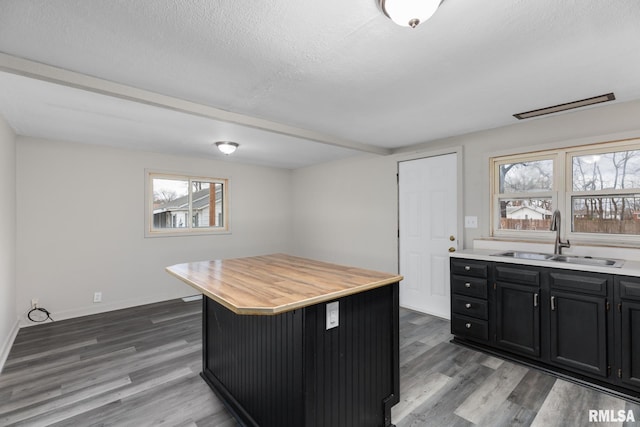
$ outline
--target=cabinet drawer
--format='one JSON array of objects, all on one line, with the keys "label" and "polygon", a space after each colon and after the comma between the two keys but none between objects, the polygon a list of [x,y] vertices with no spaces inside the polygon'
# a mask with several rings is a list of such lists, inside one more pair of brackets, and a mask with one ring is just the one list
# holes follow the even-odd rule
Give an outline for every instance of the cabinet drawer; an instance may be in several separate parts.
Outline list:
[{"label": "cabinet drawer", "polygon": [[481,279],[469,277],[457,276],[452,276],[452,285],[453,293],[470,296],[487,299],[487,282],[485,279]]},{"label": "cabinet drawer", "polygon": [[454,274],[484,278],[487,278],[487,272],[488,268],[486,263],[479,263],[466,260],[459,260],[451,259],[451,272]]},{"label": "cabinet drawer", "polygon": [[452,295],[452,312],[463,315],[486,320],[488,319],[488,304],[486,300],[458,295]]},{"label": "cabinet drawer", "polygon": [[488,321],[480,320],[464,316],[456,315],[452,316],[451,324],[452,334],[468,338],[473,338],[488,341],[489,336],[488,329]]},{"label": "cabinet drawer", "polygon": [[586,294],[590,294],[604,296],[607,294],[607,283],[610,276],[596,273],[588,273],[584,274],[572,273],[567,273],[566,270],[562,271],[555,270],[549,275],[550,281],[550,285],[552,289],[562,289]]},{"label": "cabinet drawer", "polygon": [[521,267],[517,268],[500,265],[495,267],[495,280],[500,281],[537,286],[540,284],[540,272],[528,270]]},{"label": "cabinet drawer", "polygon": [[624,299],[631,300],[635,300],[640,301],[640,281],[621,277],[618,280],[620,292],[620,297]]}]

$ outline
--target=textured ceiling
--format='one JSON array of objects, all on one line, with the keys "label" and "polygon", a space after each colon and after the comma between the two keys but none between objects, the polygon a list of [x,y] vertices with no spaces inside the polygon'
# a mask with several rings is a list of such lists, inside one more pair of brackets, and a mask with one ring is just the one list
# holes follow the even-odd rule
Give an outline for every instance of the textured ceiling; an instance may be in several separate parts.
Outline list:
[{"label": "textured ceiling", "polygon": [[[484,1],[446,0],[433,18],[414,29],[396,26],[379,11],[375,0],[234,0],[158,0],[150,1],[110,0],[0,0],[0,53],[34,62],[20,70],[13,69],[6,57],[0,64],[0,92],[0,112],[20,134],[193,155],[208,155],[211,143],[223,136],[241,143],[235,160],[293,168],[352,155],[368,147],[394,149],[446,137],[516,123],[512,114],[614,91],[618,102],[640,99],[640,0],[500,0]],[[215,114],[194,115],[176,108],[174,102],[137,103],[135,94],[113,98],[113,94],[35,72],[39,63],[227,112],[239,113],[244,118],[232,125]],[[17,73],[56,82],[52,83],[14,75]]]}]

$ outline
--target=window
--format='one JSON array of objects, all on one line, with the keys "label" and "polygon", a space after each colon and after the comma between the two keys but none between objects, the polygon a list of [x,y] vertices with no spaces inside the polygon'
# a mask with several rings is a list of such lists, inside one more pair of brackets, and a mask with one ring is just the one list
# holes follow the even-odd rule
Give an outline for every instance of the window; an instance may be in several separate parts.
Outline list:
[{"label": "window", "polygon": [[508,231],[545,231],[549,229],[551,217],[555,203],[554,169],[555,157],[547,155],[548,156],[521,156],[517,158],[494,159],[497,176],[495,194],[495,214],[497,218],[496,229],[501,232]]},{"label": "window", "polygon": [[147,172],[147,213],[146,217],[147,227],[147,236],[159,236],[193,234],[216,233],[228,231],[228,223],[227,194],[228,180],[204,177],[196,177]]},{"label": "window", "polygon": [[569,193],[572,222],[571,232],[624,235],[640,235],[640,223],[637,218],[640,211],[640,150],[627,147],[623,150],[609,151],[596,150],[588,152],[581,152],[570,155],[569,161],[571,165],[571,179],[572,187]]},{"label": "window", "polygon": [[494,236],[537,237],[548,237],[552,213],[556,208],[561,210],[563,222],[563,228],[572,239],[587,241],[637,241],[640,234],[640,140],[626,141],[492,158],[492,232]]}]

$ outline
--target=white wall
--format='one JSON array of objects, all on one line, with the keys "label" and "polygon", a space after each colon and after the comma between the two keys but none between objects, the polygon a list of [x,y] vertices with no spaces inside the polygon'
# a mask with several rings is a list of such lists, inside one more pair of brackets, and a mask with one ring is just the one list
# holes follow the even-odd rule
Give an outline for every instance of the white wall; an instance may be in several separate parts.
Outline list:
[{"label": "white wall", "polygon": [[[18,314],[23,318],[34,297],[59,319],[193,294],[192,289],[163,272],[165,266],[186,261],[282,252],[392,272],[397,271],[397,162],[456,147],[462,147],[464,184],[463,215],[479,216],[479,228],[464,232],[464,247],[471,247],[473,239],[489,235],[489,197],[488,158],[493,155],[604,141],[626,137],[640,137],[640,101],[574,112],[433,142],[386,157],[371,155],[290,171],[217,161],[140,152],[22,137],[16,139],[3,121],[0,127],[3,159],[1,196],[11,199],[17,193],[16,269],[12,270],[11,224],[16,215],[8,203],[1,206],[7,219],[0,227],[9,237],[0,243],[0,261],[8,265],[2,272],[1,295],[0,340],[9,335],[16,310],[11,303],[4,309],[5,300],[17,301]],[[155,238],[144,238],[144,168],[230,178],[232,235]],[[13,149],[17,155],[17,184],[12,187],[13,165]],[[103,303],[92,304],[93,291],[103,291]]]},{"label": "white wall", "polygon": [[4,119],[0,115],[0,218],[3,218],[0,222],[0,371],[1,371],[18,329],[16,306],[16,260],[15,256],[16,242],[16,170],[15,162],[16,150],[15,135]]},{"label": "white wall", "polygon": [[390,272],[397,272],[397,203],[395,197],[397,187],[395,162],[387,157],[375,156],[365,156],[356,159],[329,163],[293,171],[293,193],[294,207],[293,216],[295,252],[301,256]]},{"label": "white wall", "polygon": [[296,170],[293,174],[294,231],[297,251],[309,257],[393,272],[397,270],[397,188],[395,177],[398,161],[422,157],[456,147],[463,147],[463,198],[462,215],[478,216],[478,229],[466,229],[463,236],[464,248],[472,247],[474,239],[488,237],[490,232],[489,158],[495,155],[539,150],[544,149],[609,141],[640,136],[640,102],[627,102],[523,122],[509,126],[426,143],[386,157],[363,156],[355,159],[319,165]]},{"label": "white wall", "polygon": [[[194,294],[194,290],[166,273],[163,268],[174,263],[291,251],[291,171],[238,164],[227,162],[124,150],[81,144],[17,137],[17,309],[23,320],[33,298],[37,298],[55,320]],[[145,168],[204,176],[229,178],[231,235],[144,238],[144,192]],[[93,304],[94,291],[102,291],[104,302]]]}]

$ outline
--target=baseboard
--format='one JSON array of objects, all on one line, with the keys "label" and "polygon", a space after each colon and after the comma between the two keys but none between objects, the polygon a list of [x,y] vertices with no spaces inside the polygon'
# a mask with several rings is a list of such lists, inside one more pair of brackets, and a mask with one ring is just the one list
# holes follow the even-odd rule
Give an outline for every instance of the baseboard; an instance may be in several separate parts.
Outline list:
[{"label": "baseboard", "polygon": [[2,372],[7,359],[13,344],[20,328],[18,323],[20,323],[17,318],[7,338],[0,347],[0,373]]},{"label": "baseboard", "polygon": [[[138,306],[176,299],[184,297],[183,295],[172,296],[170,295],[164,295],[162,296],[151,296],[126,300],[119,301],[111,303],[97,303],[92,305],[70,310],[60,311],[52,311],[50,307],[44,307],[51,311],[51,315],[54,321],[58,321],[96,314]],[[20,320],[20,327],[28,327],[43,324],[29,321],[25,314]]]}]

